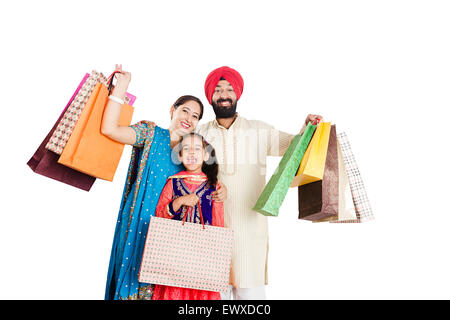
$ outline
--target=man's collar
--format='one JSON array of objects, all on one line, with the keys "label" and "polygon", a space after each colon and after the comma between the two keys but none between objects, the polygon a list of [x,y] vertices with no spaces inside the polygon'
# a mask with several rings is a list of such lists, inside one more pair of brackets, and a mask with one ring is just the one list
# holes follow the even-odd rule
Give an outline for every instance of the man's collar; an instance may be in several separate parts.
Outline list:
[{"label": "man's collar", "polygon": [[[228,129],[230,129],[234,126],[235,126],[235,125],[240,118],[238,112],[236,112],[235,115],[235,117],[231,125]],[[218,122],[216,117],[213,121],[213,125],[217,128],[226,129],[227,131],[227,128],[226,128],[219,124],[219,122]]]}]

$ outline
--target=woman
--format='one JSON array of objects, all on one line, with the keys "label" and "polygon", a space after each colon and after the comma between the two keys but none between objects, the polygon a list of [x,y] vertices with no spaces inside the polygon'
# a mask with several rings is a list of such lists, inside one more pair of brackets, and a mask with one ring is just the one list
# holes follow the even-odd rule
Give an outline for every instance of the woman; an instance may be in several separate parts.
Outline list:
[{"label": "woman", "polygon": [[[171,157],[172,150],[179,142],[182,136],[193,131],[203,114],[203,105],[198,98],[191,96],[180,97],[170,108],[171,122],[168,129],[163,129],[148,121],[141,121],[129,127],[118,125],[121,105],[131,79],[131,74],[122,70],[122,65],[116,65],[116,84],[104,112],[101,130],[103,134],[116,141],[134,146],[129,167],[119,212],[111,254],[106,287],[105,299],[152,299],[154,285],[138,283],[138,275],[150,217],[154,215],[159,198],[168,177],[177,173],[183,169],[182,164],[174,163]],[[226,197],[226,188],[219,183],[218,189],[213,196],[214,201],[223,201]]]}]

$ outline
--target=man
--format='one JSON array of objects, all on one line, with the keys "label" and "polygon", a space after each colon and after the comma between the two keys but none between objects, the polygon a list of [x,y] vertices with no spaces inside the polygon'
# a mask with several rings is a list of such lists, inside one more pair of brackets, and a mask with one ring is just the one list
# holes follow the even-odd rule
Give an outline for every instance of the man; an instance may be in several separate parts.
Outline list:
[{"label": "man", "polygon": [[[267,275],[268,240],[268,230],[267,217],[252,210],[265,185],[266,156],[282,156],[295,136],[278,130],[262,121],[245,119],[236,112],[237,103],[243,91],[244,82],[241,75],[234,69],[225,66],[214,70],[208,76],[205,83],[205,93],[208,101],[213,107],[216,116],[215,120],[197,127],[197,132],[204,136],[209,143],[215,148],[219,167],[219,179],[227,188],[227,198],[224,202],[224,210],[225,226],[233,229],[233,248],[231,266],[230,283],[233,288],[234,299],[265,299],[265,286],[268,282]],[[300,133],[302,133],[308,122],[323,118],[315,115],[308,115]]]}]

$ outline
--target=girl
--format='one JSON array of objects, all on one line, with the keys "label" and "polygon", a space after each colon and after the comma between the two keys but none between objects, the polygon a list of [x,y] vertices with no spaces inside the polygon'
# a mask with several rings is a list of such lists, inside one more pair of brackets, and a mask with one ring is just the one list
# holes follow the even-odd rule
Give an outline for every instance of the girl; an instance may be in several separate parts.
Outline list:
[{"label": "girl", "polygon": [[[204,224],[209,225],[224,227],[223,202],[212,201],[212,194],[216,189],[218,169],[218,165],[215,158],[215,150],[206,142],[202,136],[195,133],[191,133],[182,137],[180,144],[178,157],[186,169],[174,175],[169,178],[161,194],[155,213],[156,217],[161,217],[179,220],[183,220],[186,214],[186,222],[201,223],[199,211],[200,206]],[[154,292],[152,300],[220,300],[220,293],[202,290],[174,287],[159,285],[155,285]]]}]

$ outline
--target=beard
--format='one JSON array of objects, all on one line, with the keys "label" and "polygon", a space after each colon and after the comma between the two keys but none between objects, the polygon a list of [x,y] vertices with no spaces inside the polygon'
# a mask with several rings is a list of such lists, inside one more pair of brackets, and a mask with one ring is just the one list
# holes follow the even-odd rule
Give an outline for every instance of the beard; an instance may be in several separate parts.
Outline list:
[{"label": "beard", "polygon": [[[234,103],[231,99],[218,99],[216,102],[212,101],[212,104],[214,112],[216,116],[216,118],[231,118],[235,116],[237,105],[237,99]],[[230,103],[230,107],[223,107],[218,104],[225,101],[229,101]]]}]

